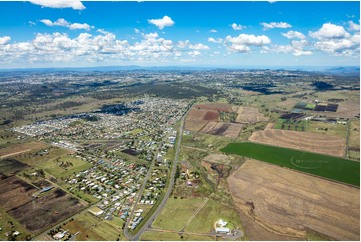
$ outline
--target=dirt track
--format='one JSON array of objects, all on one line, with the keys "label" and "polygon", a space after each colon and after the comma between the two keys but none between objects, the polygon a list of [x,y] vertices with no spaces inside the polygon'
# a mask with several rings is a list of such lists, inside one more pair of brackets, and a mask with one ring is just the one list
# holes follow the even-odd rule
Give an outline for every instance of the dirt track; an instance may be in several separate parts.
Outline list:
[{"label": "dirt track", "polygon": [[314,133],[303,132],[283,130],[273,129],[266,129],[268,130],[258,131],[253,133],[249,139],[250,141],[260,143],[278,146],[292,148],[312,152],[343,157],[344,155],[346,142],[345,138]]},{"label": "dirt track", "polygon": [[[267,228],[267,230],[290,236],[294,236],[303,239],[306,234],[306,230],[310,229],[338,240],[360,240],[360,190],[355,188],[310,176],[276,166],[253,160],[249,160],[228,178],[229,187],[236,205],[240,209],[252,218],[256,219],[258,224]],[[260,235],[259,239],[253,232],[254,239],[257,240],[264,238]],[[252,210],[250,202],[253,202],[254,209]]]}]

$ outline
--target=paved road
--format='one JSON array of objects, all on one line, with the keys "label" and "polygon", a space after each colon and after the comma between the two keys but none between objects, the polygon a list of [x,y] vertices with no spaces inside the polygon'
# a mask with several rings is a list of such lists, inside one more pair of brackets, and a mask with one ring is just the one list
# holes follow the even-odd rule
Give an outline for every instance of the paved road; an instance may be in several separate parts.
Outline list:
[{"label": "paved road", "polygon": [[139,201],[141,198],[145,188],[148,180],[151,175],[153,166],[154,166],[156,159],[157,161],[157,156],[161,147],[163,142],[161,141],[158,146],[157,151],[158,152],[155,152],[152,162],[145,177],[142,185],[137,195],[137,198],[135,199],[133,207],[131,212],[128,218],[124,227],[124,234],[128,239],[133,240],[134,240],[132,235],[129,234],[128,227],[134,214],[135,208],[139,202]]},{"label": "paved road", "polygon": [[173,189],[174,184],[175,180],[175,175],[177,168],[178,158],[182,139],[184,122],[185,118],[187,115],[190,109],[189,109],[186,114],[182,117],[181,122],[179,129],[177,142],[175,156],[170,176],[170,181],[165,195],[162,200],[157,209],[138,232],[133,236],[129,236],[129,233],[126,234],[126,228],[124,229],[124,233],[128,238],[129,239],[135,241],[139,240],[143,234],[150,226],[160,213],[161,212],[169,197]]}]

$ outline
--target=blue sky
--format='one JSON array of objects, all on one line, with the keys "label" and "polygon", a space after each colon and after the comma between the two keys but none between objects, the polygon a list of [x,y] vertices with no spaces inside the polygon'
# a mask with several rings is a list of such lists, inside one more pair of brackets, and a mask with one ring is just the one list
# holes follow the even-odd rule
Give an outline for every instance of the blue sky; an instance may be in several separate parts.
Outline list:
[{"label": "blue sky", "polygon": [[5,68],[99,66],[119,65],[170,66],[176,65],[185,66],[258,67],[291,66],[360,66],[360,7],[359,2],[240,2],[81,2],[77,0],[32,0],[28,2],[0,2],[0,67]]}]

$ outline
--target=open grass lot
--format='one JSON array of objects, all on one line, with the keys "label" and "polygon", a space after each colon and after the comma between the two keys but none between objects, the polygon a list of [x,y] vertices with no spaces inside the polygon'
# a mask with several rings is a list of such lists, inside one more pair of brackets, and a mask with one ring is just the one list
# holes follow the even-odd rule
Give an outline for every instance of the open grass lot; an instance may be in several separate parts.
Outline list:
[{"label": "open grass lot", "polygon": [[350,130],[349,137],[348,150],[349,158],[356,159],[360,160],[360,120],[351,120],[350,123]]},{"label": "open grass lot", "polygon": [[223,152],[237,154],[243,156],[289,168],[311,174],[353,185],[360,186],[360,163],[353,161],[340,158],[334,157],[313,153],[266,145],[254,143],[246,142],[244,143],[232,143],[220,150]]},{"label": "open grass lot", "polygon": [[182,234],[183,239],[178,233],[174,232],[168,232],[150,231],[146,231],[141,238],[142,241],[148,241],[146,240],[155,241],[178,241],[182,240],[187,241],[216,241],[215,237],[198,235],[192,234]]},{"label": "open grass lot", "polygon": [[6,157],[18,155],[18,154],[30,152],[36,150],[40,150],[40,149],[48,147],[49,145],[46,144],[41,142],[28,142],[30,143],[16,144],[12,145],[5,148],[0,149],[0,159]]},{"label": "open grass lot", "polygon": [[190,223],[185,230],[187,232],[207,233],[211,232],[214,228],[214,224],[217,220],[222,219],[228,222],[227,226],[231,229],[241,229],[241,222],[239,216],[234,208],[223,204],[218,201],[211,199],[210,198],[206,204],[203,207]]},{"label": "open grass lot", "polygon": [[347,125],[330,123],[313,121],[309,121],[308,120],[306,128],[307,127],[306,131],[308,132],[317,133],[323,134],[331,136],[338,136],[344,138],[346,138],[347,134]]},{"label": "open grass lot", "polygon": [[49,160],[52,159],[56,158],[69,153],[67,150],[55,147],[51,147],[46,154],[41,154],[37,152],[34,152],[26,154],[21,154],[16,156],[16,159],[18,159],[23,162],[31,166],[36,167],[42,168],[42,165]]},{"label": "open grass lot", "polygon": [[[310,235],[310,230],[314,231],[318,234],[333,238],[333,240],[352,240],[359,241],[360,237],[360,190],[357,188],[286,169],[255,160],[248,160],[235,172],[228,179],[228,183],[235,205],[242,211],[241,215],[251,219],[255,223],[259,224],[271,231],[275,231],[288,236],[294,236],[300,240],[305,239]],[[245,226],[245,234],[252,240],[266,240],[271,238],[258,230],[258,234],[254,232],[252,226]],[[247,220],[242,217],[242,221]],[[316,237],[311,234],[311,237]]]},{"label": "open grass lot", "polygon": [[169,230],[175,230],[180,231],[185,225],[188,220],[201,204],[202,204],[203,200],[202,198],[188,198],[184,199],[176,198],[178,199],[170,198],[169,199],[161,213],[158,217],[154,222],[152,226],[155,228]]},{"label": "open grass lot", "polygon": [[[75,158],[68,155],[62,155],[62,156],[47,161],[43,163],[42,164],[41,166],[45,171],[58,178],[62,178],[67,177],[71,175],[75,172],[76,173],[89,168],[93,165],[89,163],[78,158]],[[68,162],[69,162],[73,165],[71,165],[65,168],[60,166],[63,161],[63,163]]]},{"label": "open grass lot", "polygon": [[121,235],[121,230],[118,229],[119,225],[115,225],[118,221],[106,221],[99,218],[91,214],[86,210],[81,213],[74,218],[74,220],[66,224],[62,229],[69,229],[69,232],[73,234],[77,232],[81,232],[75,237],[77,241],[94,241],[109,240],[114,241],[118,239],[120,233]]}]

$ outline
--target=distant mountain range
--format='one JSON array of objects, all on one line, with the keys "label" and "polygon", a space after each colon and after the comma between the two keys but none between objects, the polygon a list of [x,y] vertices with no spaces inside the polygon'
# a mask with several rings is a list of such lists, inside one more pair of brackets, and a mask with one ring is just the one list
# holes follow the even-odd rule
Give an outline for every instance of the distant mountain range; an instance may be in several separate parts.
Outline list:
[{"label": "distant mountain range", "polygon": [[4,69],[0,69],[0,72],[18,72],[16,71],[25,72],[47,72],[68,71],[89,72],[100,71],[98,72],[117,71],[147,70],[154,71],[167,71],[176,70],[185,71],[208,70],[267,70],[280,70],[301,71],[305,71],[316,72],[324,74],[332,75],[349,76],[360,76],[360,67],[353,66],[343,67],[326,67],[306,66],[284,67],[257,67],[253,66],[248,67],[224,66],[182,66],[144,66],[130,65],[128,66],[108,66],[86,67],[76,67],[42,68],[24,68]]}]

